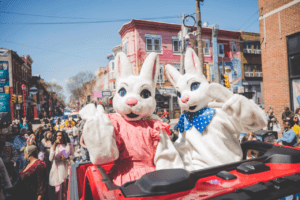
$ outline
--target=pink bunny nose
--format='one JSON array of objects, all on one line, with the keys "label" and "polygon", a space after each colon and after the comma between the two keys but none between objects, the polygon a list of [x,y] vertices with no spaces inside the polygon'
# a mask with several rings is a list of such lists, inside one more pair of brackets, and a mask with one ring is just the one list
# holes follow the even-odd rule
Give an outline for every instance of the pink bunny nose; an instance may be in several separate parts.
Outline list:
[{"label": "pink bunny nose", "polygon": [[187,103],[188,99],[189,101],[189,96],[186,96],[182,97],[181,101],[184,103]]},{"label": "pink bunny nose", "polygon": [[138,101],[134,98],[130,98],[126,100],[125,103],[131,107],[137,105]]}]

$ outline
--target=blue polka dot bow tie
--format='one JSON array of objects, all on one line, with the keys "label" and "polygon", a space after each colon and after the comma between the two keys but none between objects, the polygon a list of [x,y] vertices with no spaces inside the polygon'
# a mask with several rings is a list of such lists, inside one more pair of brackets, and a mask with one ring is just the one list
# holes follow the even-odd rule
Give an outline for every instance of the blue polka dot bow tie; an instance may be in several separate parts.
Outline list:
[{"label": "blue polka dot bow tie", "polygon": [[215,109],[209,108],[204,108],[196,112],[189,112],[183,113],[180,117],[178,124],[179,131],[182,133],[188,130],[193,126],[201,133],[203,133],[202,132],[210,122],[215,113]]}]

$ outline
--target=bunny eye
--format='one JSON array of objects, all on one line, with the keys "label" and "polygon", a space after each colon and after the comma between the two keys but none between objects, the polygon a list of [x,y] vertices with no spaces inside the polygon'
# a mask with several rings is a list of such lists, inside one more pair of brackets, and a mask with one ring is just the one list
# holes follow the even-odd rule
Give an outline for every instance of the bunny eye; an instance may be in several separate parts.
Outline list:
[{"label": "bunny eye", "polygon": [[199,82],[195,82],[191,84],[191,91],[197,90],[199,88],[200,84]]},{"label": "bunny eye", "polygon": [[177,91],[177,95],[180,99],[181,97],[181,93]]},{"label": "bunny eye", "polygon": [[125,88],[121,88],[118,92],[121,97],[124,97],[126,95],[126,91]]},{"label": "bunny eye", "polygon": [[149,98],[151,95],[150,91],[146,89],[145,89],[141,92],[140,96],[145,99]]}]

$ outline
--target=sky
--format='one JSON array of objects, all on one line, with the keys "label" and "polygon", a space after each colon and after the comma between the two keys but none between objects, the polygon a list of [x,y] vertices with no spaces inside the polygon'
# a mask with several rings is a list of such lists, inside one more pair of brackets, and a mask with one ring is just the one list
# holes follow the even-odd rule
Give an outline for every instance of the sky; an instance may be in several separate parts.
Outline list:
[{"label": "sky", "polygon": [[[181,24],[182,21],[180,17],[183,13],[186,15],[195,13],[196,9],[196,5],[195,0],[154,0],[150,1],[142,0],[85,0],[83,1],[75,0],[0,0],[0,47],[14,50],[20,55],[30,55],[33,60],[32,69],[32,75],[39,74],[46,82],[54,82],[63,86],[65,95],[69,96],[66,86],[67,80],[71,77],[82,71],[89,71],[94,72],[99,67],[105,67],[108,63],[106,56],[112,53],[112,48],[121,44],[121,39],[118,32],[123,24],[127,23],[132,19],[145,19],[162,22]],[[240,29],[244,31],[255,32],[259,33],[258,6],[258,0],[205,0],[201,5],[201,14],[202,22],[207,22],[211,25],[218,24],[220,29],[231,30],[235,31]]]}]

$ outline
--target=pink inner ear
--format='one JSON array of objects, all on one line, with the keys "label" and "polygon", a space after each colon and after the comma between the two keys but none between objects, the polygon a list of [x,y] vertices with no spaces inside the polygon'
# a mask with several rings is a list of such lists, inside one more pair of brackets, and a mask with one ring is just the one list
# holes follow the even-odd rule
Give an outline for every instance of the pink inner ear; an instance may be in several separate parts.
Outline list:
[{"label": "pink inner ear", "polygon": [[156,69],[156,60],[155,60],[152,73],[152,80],[154,80]]},{"label": "pink inner ear", "polygon": [[120,78],[121,76],[121,69],[120,56],[118,62],[118,68]]},{"label": "pink inner ear", "polygon": [[170,77],[174,83],[175,83],[175,82],[172,76],[169,74]]},{"label": "pink inner ear", "polygon": [[197,68],[196,64],[197,66],[194,56],[193,52],[192,55],[193,64],[196,70],[198,71],[198,66]]}]

